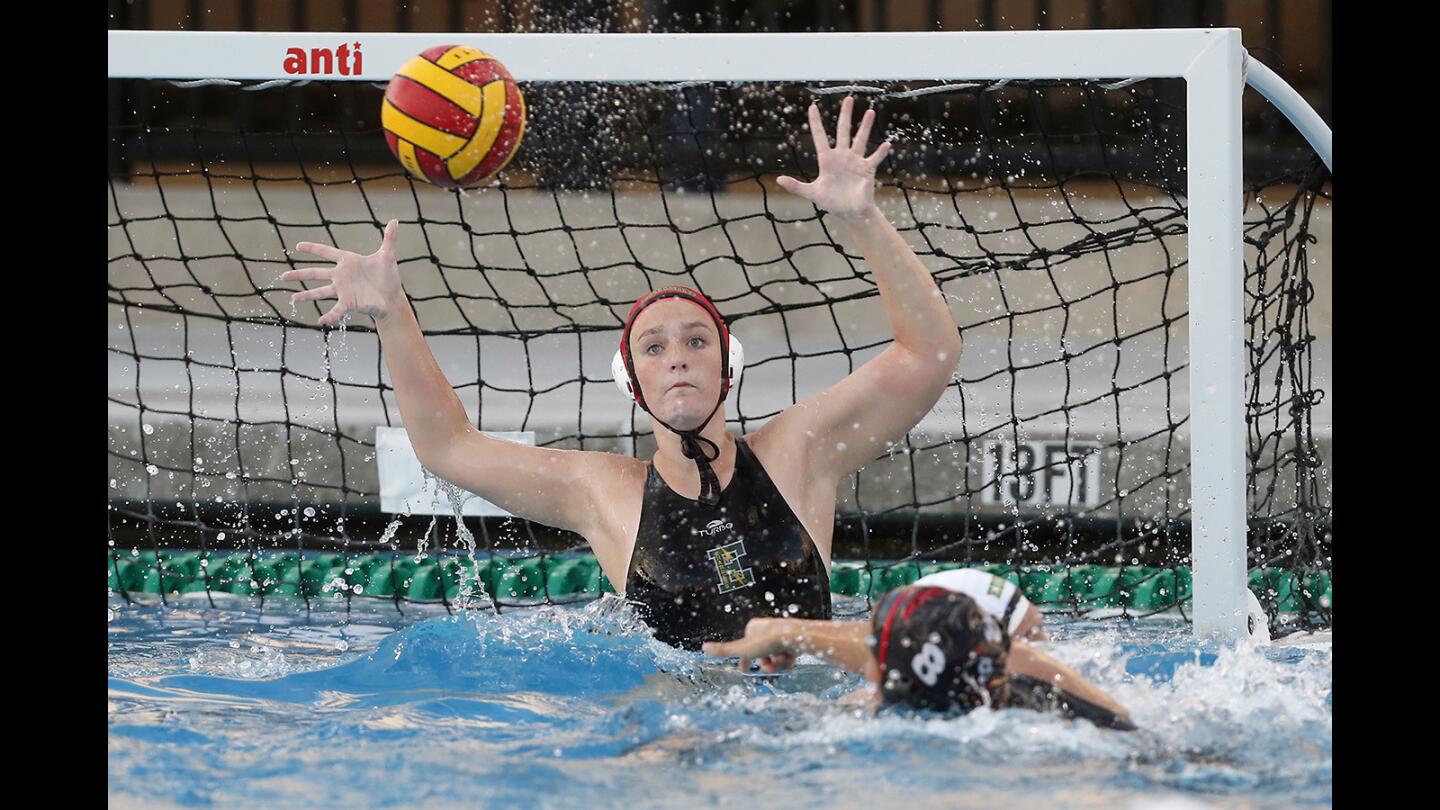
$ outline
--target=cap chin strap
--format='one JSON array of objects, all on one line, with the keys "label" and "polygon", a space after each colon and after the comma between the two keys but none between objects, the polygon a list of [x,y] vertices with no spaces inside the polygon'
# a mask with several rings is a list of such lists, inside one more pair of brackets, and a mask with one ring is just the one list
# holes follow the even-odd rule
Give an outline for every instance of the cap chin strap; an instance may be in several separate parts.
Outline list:
[{"label": "cap chin strap", "polygon": [[[1021,588],[1017,584],[1000,621],[1001,626],[1006,628],[1008,634],[1013,635],[1023,621],[1024,612],[1017,614],[1016,610],[1022,598]],[[1007,635],[1006,646],[1008,651],[1009,639]]]},{"label": "cap chin strap", "polygon": [[[695,461],[700,479],[700,488],[699,501],[710,507],[718,507],[721,490],[717,475],[711,465],[711,461],[717,460],[721,452],[717,444],[700,434],[719,409],[724,400],[719,400],[708,416],[697,428],[690,430],[680,430],[666,423],[651,413],[653,420],[680,436],[682,453],[685,457]],[[713,455],[707,455],[701,443],[708,446]]]},{"label": "cap chin strap", "polygon": [[[680,430],[666,423],[653,413],[645,403],[640,405],[655,421],[680,437],[682,454],[696,463],[701,483],[699,502],[711,507],[718,506],[721,490],[717,475],[710,463],[719,458],[720,452],[719,446],[701,434],[728,398],[729,392],[735,390],[743,365],[743,350],[737,338],[731,334],[728,343],[728,383],[726,395],[718,399],[711,412],[697,428],[690,430]],[[622,394],[633,402],[637,400],[632,389],[622,353],[617,350],[612,361],[612,376]]]}]

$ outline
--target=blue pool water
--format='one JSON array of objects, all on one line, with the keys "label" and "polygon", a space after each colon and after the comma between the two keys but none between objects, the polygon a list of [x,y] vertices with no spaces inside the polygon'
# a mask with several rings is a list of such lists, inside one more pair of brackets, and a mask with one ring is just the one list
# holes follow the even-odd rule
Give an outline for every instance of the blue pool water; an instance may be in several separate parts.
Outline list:
[{"label": "blue pool water", "polygon": [[329,604],[310,611],[284,602],[185,602],[167,607],[111,603],[109,630],[109,791],[111,806],[425,807],[866,807],[906,803],[914,807],[1282,807],[1331,803],[1331,656],[1329,643],[1313,639],[1267,648],[1201,646],[1178,619],[1137,622],[1050,619],[1050,652],[1101,685],[1129,709],[1142,731],[1127,734],[1020,710],[983,711],[955,719],[869,714],[840,700],[862,681],[813,661],[777,678],[752,678],[712,660],[656,643],[613,598],[587,605],[447,616],[442,609],[407,606],[403,616],[388,603]]}]

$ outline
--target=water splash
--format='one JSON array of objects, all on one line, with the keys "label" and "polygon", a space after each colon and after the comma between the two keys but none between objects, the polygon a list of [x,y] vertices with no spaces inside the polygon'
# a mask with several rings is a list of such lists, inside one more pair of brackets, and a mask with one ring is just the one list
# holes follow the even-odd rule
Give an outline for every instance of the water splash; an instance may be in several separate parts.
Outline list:
[{"label": "water splash", "polygon": [[438,490],[444,494],[451,508],[456,524],[457,536],[465,550],[466,556],[470,563],[468,570],[462,565],[460,572],[459,593],[459,608],[464,609],[474,607],[482,600],[493,606],[497,605],[479,578],[479,563],[476,555],[477,544],[473,535],[465,524],[463,517],[464,503],[475,495],[437,476],[422,466],[422,473],[427,481],[433,481]]},{"label": "water splash", "polygon": [[[123,607],[112,625],[111,740],[112,784],[173,797],[182,786],[207,785],[217,798],[292,789],[334,772],[386,774],[358,782],[370,803],[414,801],[419,786],[436,784],[484,803],[540,796],[560,807],[582,802],[601,776],[627,801],[685,802],[674,786],[682,782],[707,797],[803,783],[809,800],[860,796],[883,773],[889,789],[924,806],[962,804],[980,794],[1026,806],[1060,790],[1106,797],[1121,808],[1162,796],[1267,806],[1330,801],[1330,654],[1328,646],[1223,648],[1197,643],[1182,622],[1055,621],[1048,651],[1098,683],[1129,709],[1142,730],[1125,734],[1022,710],[978,711],[960,718],[869,711],[846,700],[863,694],[861,679],[806,660],[784,677],[751,677],[722,662],[660,644],[620,596],[610,594],[583,607],[550,606],[501,614],[476,611],[407,620],[387,633],[382,613],[360,615],[343,629],[353,648],[342,654],[333,647],[341,612],[313,622],[297,612],[286,627],[266,629],[286,615],[197,611],[189,619]],[[278,762],[306,762],[273,783],[244,751]],[[163,786],[137,776],[162,764],[172,780]],[[200,648],[178,658],[164,651],[176,644]]]}]

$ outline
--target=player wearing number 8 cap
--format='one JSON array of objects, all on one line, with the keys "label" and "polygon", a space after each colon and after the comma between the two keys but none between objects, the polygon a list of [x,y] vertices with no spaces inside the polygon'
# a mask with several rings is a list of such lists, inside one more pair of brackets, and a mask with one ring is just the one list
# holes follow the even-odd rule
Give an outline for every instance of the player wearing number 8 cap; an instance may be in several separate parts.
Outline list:
[{"label": "player wearing number 8 cap", "polygon": [[740,437],[727,432],[723,401],[734,393],[744,358],[719,309],[699,289],[660,289],[637,300],[625,319],[614,369],[615,382],[652,422],[657,450],[649,461],[612,453],[525,446],[487,436],[473,424],[431,353],[402,286],[396,253],[398,222],[388,224],[378,252],[366,256],[307,241],[296,248],[334,264],[289,270],[280,279],[315,281],[322,285],[293,295],[293,300],[337,299],[319,323],[328,326],[357,311],[374,319],[404,425],[420,463],[434,474],[520,517],[575,532],[587,540],[608,580],[633,604],[662,641],[694,649],[707,640],[733,638],[755,617],[829,618],[829,569],[839,483],[897,442],[935,405],[957,366],[962,344],[949,305],[926,267],[875,203],[876,169],[889,151],[888,142],[868,150],[874,110],[865,112],[851,138],[854,100],[842,102],[832,146],[816,105],[807,114],[819,169],[810,183],[783,176],[775,182],[826,212],[864,258],[895,338],[883,351],[830,386],[766,419],[756,430]]},{"label": "player wearing number 8 cap", "polygon": [[1021,642],[1014,642],[998,620],[965,594],[944,587],[915,585],[890,591],[876,607],[872,619],[872,634],[866,638],[878,665],[878,687],[883,703],[942,711],[967,712],[985,705],[991,708],[1020,707],[1087,719],[1101,726],[1129,730],[1135,728],[1124,709],[1080,675]]},{"label": "player wearing number 8 cap", "polygon": [[704,645],[705,653],[718,656],[740,656],[742,669],[756,659],[767,672],[791,665],[797,655],[812,654],[851,671],[862,673],[871,681],[882,704],[961,714],[983,707],[998,709],[1014,707],[1059,713],[1068,718],[1084,718],[1104,727],[1126,730],[1135,729],[1125,709],[1080,674],[1024,642],[1012,639],[998,620],[978,606],[970,596],[944,587],[913,585],[890,591],[877,602],[871,620],[838,622],[770,619],[751,620],[742,639]]},{"label": "player wearing number 8 cap", "polygon": [[1010,640],[993,616],[980,609],[965,595],[940,587],[914,586],[893,590],[878,603],[874,611],[872,651],[880,667],[879,689],[886,703],[905,703],[919,708],[946,711],[957,708],[965,712],[982,705],[1005,706],[1010,695],[1004,668]]}]

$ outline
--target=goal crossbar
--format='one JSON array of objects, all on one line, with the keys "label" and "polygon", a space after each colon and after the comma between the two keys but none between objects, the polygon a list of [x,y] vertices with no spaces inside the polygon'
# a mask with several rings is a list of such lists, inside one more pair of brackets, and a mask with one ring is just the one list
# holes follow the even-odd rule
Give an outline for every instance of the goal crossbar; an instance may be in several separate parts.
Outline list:
[{"label": "goal crossbar", "polygon": [[558,34],[287,32],[181,32],[111,31],[107,40],[110,78],[211,78],[241,80],[316,78],[286,71],[287,50],[333,49],[340,43],[360,43],[363,56],[359,72],[323,74],[326,79],[385,82],[413,55],[436,44],[472,44],[502,55],[508,70],[520,81],[795,81],[845,78],[883,80],[926,79],[1027,79],[1176,78],[1186,76],[1200,54],[1227,41],[1239,42],[1239,29],[1171,29],[1151,31],[821,33],[795,34]]}]

